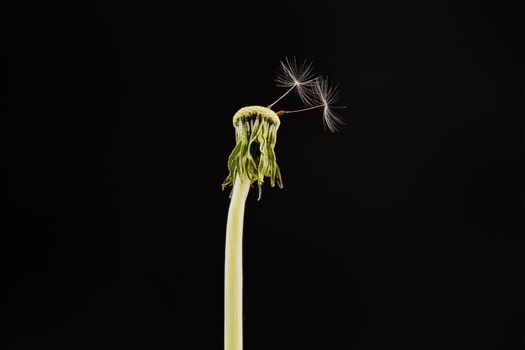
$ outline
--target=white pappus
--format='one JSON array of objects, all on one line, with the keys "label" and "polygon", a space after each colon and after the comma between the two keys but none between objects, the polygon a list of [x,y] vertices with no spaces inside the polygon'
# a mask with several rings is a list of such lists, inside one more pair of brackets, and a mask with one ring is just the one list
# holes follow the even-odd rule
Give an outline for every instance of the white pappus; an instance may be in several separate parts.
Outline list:
[{"label": "white pappus", "polygon": [[331,84],[326,77],[318,76],[313,73],[313,64],[306,60],[298,61],[295,57],[292,59],[286,58],[282,61],[277,73],[275,81],[277,86],[288,88],[286,92],[274,102],[268,106],[269,109],[295,89],[300,99],[306,108],[293,111],[281,110],[276,114],[280,116],[288,114],[323,108],[323,123],[326,128],[333,132],[337,132],[344,123],[344,119],[333,111],[334,108],[346,108],[341,106],[333,106],[338,99],[338,94],[337,87]]}]

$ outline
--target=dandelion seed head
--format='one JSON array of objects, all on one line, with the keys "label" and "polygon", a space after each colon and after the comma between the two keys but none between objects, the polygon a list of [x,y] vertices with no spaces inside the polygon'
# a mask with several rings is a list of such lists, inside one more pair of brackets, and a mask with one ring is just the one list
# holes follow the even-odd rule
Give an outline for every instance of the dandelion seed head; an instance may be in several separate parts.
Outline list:
[{"label": "dandelion seed head", "polygon": [[240,109],[236,112],[233,118],[233,124],[236,128],[240,123],[251,120],[255,118],[261,118],[271,124],[278,128],[280,124],[280,120],[277,114],[272,110],[265,107],[259,106],[248,106]]}]

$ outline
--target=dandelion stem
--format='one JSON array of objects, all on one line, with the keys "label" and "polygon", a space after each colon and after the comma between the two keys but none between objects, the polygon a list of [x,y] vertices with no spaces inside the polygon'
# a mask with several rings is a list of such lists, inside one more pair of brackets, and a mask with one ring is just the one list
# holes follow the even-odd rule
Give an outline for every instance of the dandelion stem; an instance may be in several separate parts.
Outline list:
[{"label": "dandelion stem", "polygon": [[[275,113],[280,117],[283,116],[283,115],[295,113],[307,111],[323,107],[326,105],[322,104],[320,105],[319,105],[307,108],[296,110],[289,111],[283,110],[281,110]],[[335,106],[330,108],[347,108],[345,107],[340,107]]]},{"label": "dandelion stem", "polygon": [[307,108],[296,110],[288,111],[284,111],[283,110],[284,114],[288,114],[302,112],[311,110],[323,107],[325,106],[322,104],[320,105],[319,105]]},{"label": "dandelion stem", "polygon": [[243,302],[243,280],[242,257],[243,221],[245,205],[250,187],[250,180],[245,176],[236,176],[235,182],[233,187],[231,200],[228,214],[225,255],[225,303],[224,326],[224,350],[243,350],[243,330],[242,326],[243,320],[243,310],[242,306]]},{"label": "dandelion stem", "polygon": [[295,85],[293,86],[287,90],[284,94],[271,104],[266,108],[272,109],[270,108],[282,99],[294,89],[297,85]]}]

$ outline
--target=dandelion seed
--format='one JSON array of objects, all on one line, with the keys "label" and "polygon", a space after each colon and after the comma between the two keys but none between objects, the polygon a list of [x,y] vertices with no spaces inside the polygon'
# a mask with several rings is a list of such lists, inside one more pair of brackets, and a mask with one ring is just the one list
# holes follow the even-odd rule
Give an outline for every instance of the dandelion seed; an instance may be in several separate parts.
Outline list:
[{"label": "dandelion seed", "polygon": [[338,99],[338,94],[336,86],[329,84],[328,79],[325,77],[316,80],[315,88],[316,90],[318,100],[323,107],[323,120],[324,126],[328,128],[331,132],[337,132],[344,123],[344,121],[342,117],[334,112],[332,108],[345,108],[343,107],[334,107],[333,105]]},{"label": "dandelion seed", "polygon": [[334,112],[333,109],[346,107],[337,107],[332,105],[338,100],[338,95],[336,86],[330,85],[326,77],[316,76],[313,72],[313,64],[307,60],[299,61],[294,57],[293,59],[286,58],[282,61],[275,80],[278,86],[289,88],[286,92],[274,102],[267,107],[270,109],[278,102],[295,89],[306,108],[291,111],[281,110],[277,112],[277,116],[307,111],[315,109],[323,109],[323,123],[325,128],[333,132],[337,132],[344,123],[343,118]]},{"label": "dandelion seed", "polygon": [[281,64],[277,72],[277,76],[275,80],[277,86],[290,89],[276,101],[268,107],[271,107],[283,98],[290,92],[295,89],[303,104],[307,106],[311,106],[314,100],[314,97],[311,90],[314,85],[317,78],[313,72],[313,63],[306,60],[299,61],[299,63],[295,57],[292,59],[286,58],[280,62]]}]

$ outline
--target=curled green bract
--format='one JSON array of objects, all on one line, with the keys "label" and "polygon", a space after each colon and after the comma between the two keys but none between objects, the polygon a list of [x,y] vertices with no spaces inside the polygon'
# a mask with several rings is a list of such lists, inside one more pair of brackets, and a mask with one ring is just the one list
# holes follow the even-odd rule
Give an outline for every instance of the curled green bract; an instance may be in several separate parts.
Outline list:
[{"label": "curled green bract", "polygon": [[229,174],[222,184],[223,191],[227,186],[233,186],[237,177],[246,178],[250,181],[250,184],[257,182],[259,190],[258,200],[261,198],[262,190],[262,186],[265,177],[269,177],[272,188],[277,184],[281,189],[283,186],[280,171],[276,161],[275,148],[280,120],[276,113],[270,109],[260,106],[251,106],[242,108],[233,116],[233,124],[235,128],[236,145],[229,157],[228,164]]}]

